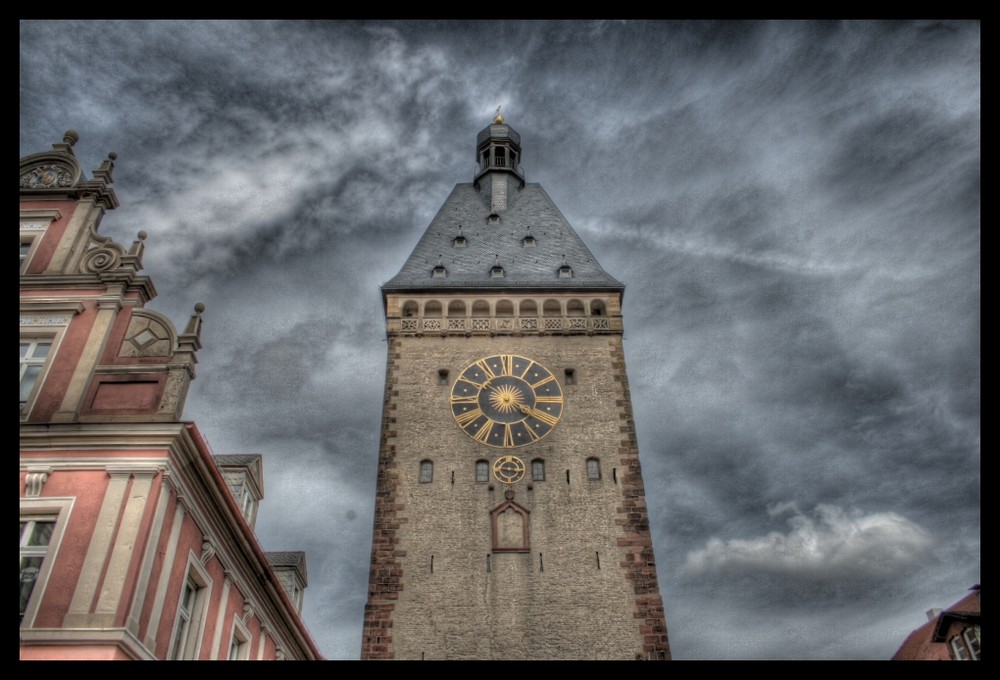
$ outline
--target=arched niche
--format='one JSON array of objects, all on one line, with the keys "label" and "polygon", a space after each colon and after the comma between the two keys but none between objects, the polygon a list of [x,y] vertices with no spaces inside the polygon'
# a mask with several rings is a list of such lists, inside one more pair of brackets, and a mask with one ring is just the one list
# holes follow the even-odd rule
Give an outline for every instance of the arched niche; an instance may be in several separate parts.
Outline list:
[{"label": "arched niche", "polygon": [[530,552],[529,511],[508,499],[491,511],[492,539],[492,552]]},{"label": "arched niche", "polygon": [[473,302],[472,311],[472,316],[477,317],[486,317],[490,316],[490,312],[489,303],[485,300],[477,300]]},{"label": "arched niche", "polygon": [[466,317],[466,306],[464,302],[460,300],[452,300],[448,306],[448,317]]},{"label": "arched niche", "polygon": [[552,299],[547,299],[543,305],[543,316],[550,317],[555,317],[562,316],[561,306],[558,300]]},{"label": "arched niche", "polygon": [[572,299],[567,302],[567,316],[572,317],[579,317],[587,315],[582,301],[578,299]]},{"label": "arched niche", "polygon": [[503,299],[505,300],[499,300],[496,304],[496,317],[514,317],[514,308],[513,303],[509,300]]},{"label": "arched niche", "polygon": [[442,315],[442,306],[440,302],[436,300],[432,300],[425,303],[424,312],[424,316],[430,318],[440,318]]}]

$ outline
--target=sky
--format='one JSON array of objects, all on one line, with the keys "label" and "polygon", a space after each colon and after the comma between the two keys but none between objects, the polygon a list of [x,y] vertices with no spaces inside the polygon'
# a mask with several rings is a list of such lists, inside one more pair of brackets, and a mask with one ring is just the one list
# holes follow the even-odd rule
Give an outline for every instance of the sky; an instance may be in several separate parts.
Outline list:
[{"label": "sky", "polygon": [[499,107],[520,136],[526,179],[541,184],[609,274],[625,283],[624,342],[657,565],[672,651],[676,659],[887,659],[933,607],[948,607],[980,580],[980,26],[978,22],[79,22],[27,21],[20,23],[20,155],[48,150],[71,127],[81,135],[74,150],[88,174],[115,150],[114,186],[122,206],[105,217],[99,232],[127,245],[146,229],[145,268],[160,296],[150,304],[182,329],[196,302],[205,302],[202,351],[183,417],[196,421],[216,454],[263,452],[265,490],[256,531],[265,550],[306,550],[309,581],[303,619],[327,659],[358,659],[367,583],[386,348],[379,285],[394,276],[455,184],[473,180],[476,135]]}]

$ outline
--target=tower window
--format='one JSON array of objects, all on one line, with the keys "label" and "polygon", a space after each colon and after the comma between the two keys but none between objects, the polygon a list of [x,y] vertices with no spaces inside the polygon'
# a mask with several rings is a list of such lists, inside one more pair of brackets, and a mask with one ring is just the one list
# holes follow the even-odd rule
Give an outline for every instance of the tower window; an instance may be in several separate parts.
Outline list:
[{"label": "tower window", "polygon": [[448,369],[439,369],[437,373],[438,384],[441,385],[447,386],[449,381],[448,382],[449,373]]},{"label": "tower window", "polygon": [[532,478],[533,481],[545,481],[545,464],[543,459],[536,459],[531,462]]},{"label": "tower window", "polygon": [[576,380],[575,369],[571,368],[566,368],[564,374],[564,385],[572,385],[576,384]]},{"label": "tower window", "polygon": [[593,480],[598,480],[601,476],[599,459],[592,457],[593,458],[588,458],[586,462],[587,474],[588,479]]},{"label": "tower window", "polygon": [[420,462],[419,481],[421,483],[428,483],[432,482],[433,476],[433,463],[429,460],[425,460]]},{"label": "tower window", "polygon": [[475,473],[476,471],[476,482],[489,482],[489,463],[485,460],[478,460],[476,463]]}]

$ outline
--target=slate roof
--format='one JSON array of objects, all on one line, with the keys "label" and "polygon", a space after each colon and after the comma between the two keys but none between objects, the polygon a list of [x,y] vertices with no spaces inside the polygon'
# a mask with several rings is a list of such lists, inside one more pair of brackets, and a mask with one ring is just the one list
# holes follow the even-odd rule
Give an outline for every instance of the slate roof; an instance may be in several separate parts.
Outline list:
[{"label": "slate roof", "polygon": [[259,461],[263,456],[259,454],[222,454],[213,456],[215,460],[220,467],[248,467]]},{"label": "slate roof", "polygon": [[[507,289],[514,288],[623,290],[624,285],[612,277],[603,269],[572,227],[539,184],[527,184],[514,196],[508,197],[509,205],[496,224],[488,223],[491,210],[489,200],[472,183],[456,186],[434,218],[399,273],[382,286],[383,292],[430,289]],[[439,262],[446,268],[447,278],[432,278],[432,271]],[[573,278],[559,278],[559,268],[564,262],[572,268]],[[491,278],[491,270],[498,261],[506,273],[503,278]],[[459,225],[468,245],[464,248],[454,248],[454,240],[459,234]],[[535,247],[523,247],[522,240],[529,235],[535,238]]]},{"label": "slate roof", "polygon": [[306,553],[303,551],[266,551],[265,556],[270,565],[274,568],[290,567],[295,569],[301,576],[304,584],[308,582],[306,570]]}]

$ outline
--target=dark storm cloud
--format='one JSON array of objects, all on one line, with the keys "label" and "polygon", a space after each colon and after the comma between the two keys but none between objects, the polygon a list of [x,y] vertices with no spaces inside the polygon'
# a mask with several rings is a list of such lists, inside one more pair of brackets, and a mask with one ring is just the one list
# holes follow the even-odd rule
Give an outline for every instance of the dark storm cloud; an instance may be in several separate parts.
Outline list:
[{"label": "dark storm cloud", "polygon": [[498,105],[521,135],[527,180],[541,182],[608,272],[625,282],[625,344],[654,539],[673,652],[677,658],[888,658],[931,606],[947,606],[979,579],[980,331],[980,31],[975,22],[488,22],[21,22],[21,154],[45,150],[71,126],[82,133],[76,151],[86,169],[116,150],[115,186],[123,205],[105,220],[101,231],[127,244],[140,227],[150,232],[144,263],[162,296],[152,304],[182,325],[198,299],[207,303],[200,361],[185,416],[197,421],[217,452],[262,451],[266,491],[257,530],[266,549],[307,549],[310,580],[304,616],[323,653],[332,658],[357,658],[365,594],[385,355],[378,285],[393,276],[455,183],[472,181],[474,138]]}]

